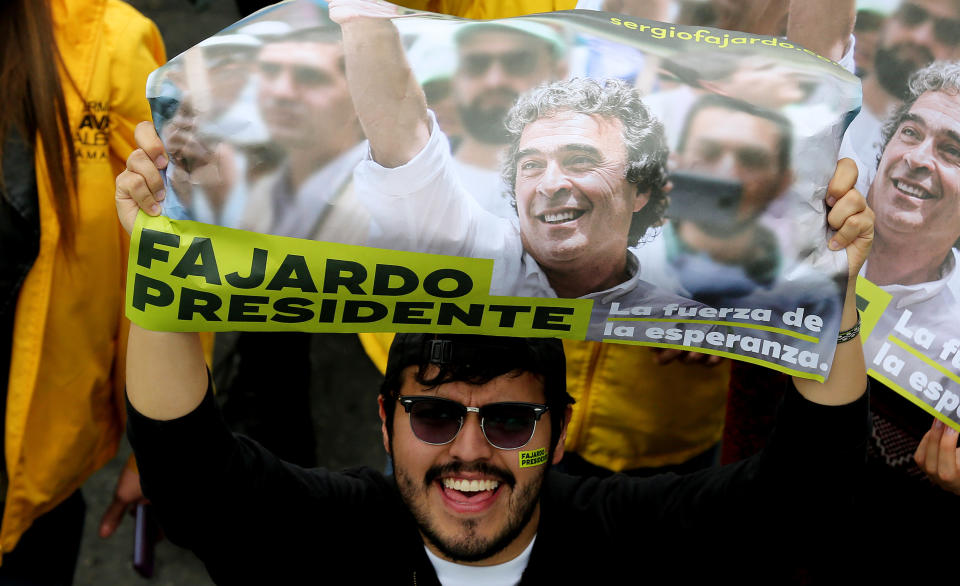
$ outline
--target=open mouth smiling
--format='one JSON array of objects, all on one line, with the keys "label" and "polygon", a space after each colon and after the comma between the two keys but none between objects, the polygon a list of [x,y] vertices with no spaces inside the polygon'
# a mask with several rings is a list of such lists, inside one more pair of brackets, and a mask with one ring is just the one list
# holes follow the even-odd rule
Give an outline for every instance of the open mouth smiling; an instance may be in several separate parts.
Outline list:
[{"label": "open mouth smiling", "polygon": [[541,221],[552,225],[561,224],[574,221],[584,215],[587,212],[584,210],[560,210],[562,211],[549,212],[536,216]]},{"label": "open mouth smiling", "polygon": [[427,485],[436,488],[444,501],[456,513],[477,513],[485,510],[492,505],[505,487],[513,487],[515,483],[513,476],[507,472],[486,464],[480,464],[469,467],[455,464],[435,467],[428,471],[425,480]]},{"label": "open mouth smiling", "polygon": [[452,478],[443,478],[442,483],[445,488],[458,491],[466,494],[484,491],[490,491],[494,490],[499,486],[500,482],[495,480],[467,480],[463,480]]},{"label": "open mouth smiling", "polygon": [[891,182],[897,190],[909,197],[922,200],[933,199],[937,197],[925,189],[915,184],[909,183],[899,179],[895,179]]},{"label": "open mouth smiling", "polygon": [[491,507],[504,484],[498,480],[488,479],[469,479],[446,477],[438,480],[443,498],[452,509],[459,513],[479,513]]}]

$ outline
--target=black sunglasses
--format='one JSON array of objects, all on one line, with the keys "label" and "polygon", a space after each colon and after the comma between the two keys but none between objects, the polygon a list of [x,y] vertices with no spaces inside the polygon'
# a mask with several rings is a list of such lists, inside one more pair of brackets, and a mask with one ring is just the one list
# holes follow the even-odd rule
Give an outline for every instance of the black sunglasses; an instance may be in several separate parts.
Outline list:
[{"label": "black sunglasses", "polygon": [[498,449],[513,450],[525,446],[534,435],[537,421],[548,409],[547,405],[521,402],[501,402],[488,404],[481,407],[468,407],[456,401],[442,398],[423,396],[407,396],[397,398],[410,417],[411,428],[415,436],[423,442],[433,445],[444,445],[453,441],[459,433],[468,412],[474,412],[479,415],[481,428],[485,437],[490,444]]},{"label": "black sunglasses", "polygon": [[933,19],[934,35],[937,41],[943,44],[954,46],[960,45],[960,20],[935,17],[927,10],[921,6],[910,3],[903,3],[896,13],[896,17],[904,24],[911,27],[916,27],[929,20]]},{"label": "black sunglasses", "polygon": [[499,61],[504,71],[509,75],[515,77],[528,75],[533,72],[537,65],[538,58],[536,53],[528,50],[519,50],[501,54],[475,53],[461,56],[460,67],[469,77],[478,77],[484,75],[495,61]]}]

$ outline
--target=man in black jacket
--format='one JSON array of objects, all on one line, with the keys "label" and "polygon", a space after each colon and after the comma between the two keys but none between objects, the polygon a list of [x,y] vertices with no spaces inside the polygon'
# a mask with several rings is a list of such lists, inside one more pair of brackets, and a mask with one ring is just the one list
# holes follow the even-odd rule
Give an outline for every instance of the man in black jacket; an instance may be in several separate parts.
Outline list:
[{"label": "man in black jacket", "polygon": [[[399,584],[530,584],[622,581],[624,570],[652,582],[724,570],[741,577],[746,568],[720,568],[721,555],[742,544],[733,537],[747,534],[754,567],[766,566],[765,554],[845,556],[838,524],[848,505],[868,428],[865,367],[859,339],[853,334],[837,347],[830,376],[823,384],[795,378],[767,449],[757,457],[731,467],[681,477],[582,479],[549,472],[550,464],[560,461],[570,408],[565,389],[562,347],[554,341],[418,335],[400,335],[391,349],[387,376],[379,397],[385,447],[394,459],[395,479],[363,467],[338,473],[287,465],[250,440],[232,435],[216,411],[197,334],[147,331],[132,324],[128,349],[128,430],[139,464],[144,492],[153,502],[170,539],[197,552],[218,584],[322,582],[330,567],[361,578],[364,583]],[[850,276],[840,327],[851,332],[859,322],[855,304],[854,281],[873,240],[873,216],[853,186],[857,175],[850,161],[841,163],[827,192],[834,249],[846,248]],[[153,161],[162,160],[163,148],[148,122],[137,127],[138,146],[117,182],[118,216],[129,233],[139,208],[152,212],[163,181]]]},{"label": "man in black jacket", "polygon": [[[683,477],[584,479],[549,472],[549,463],[560,461],[569,409],[564,383],[562,346],[555,340],[400,334],[395,341],[380,401],[385,445],[395,460],[396,479],[362,468],[337,473],[288,465],[245,437],[232,435],[220,418],[207,386],[202,355],[190,334],[149,332],[133,326],[129,387],[128,431],[140,465],[143,485],[172,541],[197,552],[217,584],[271,583],[334,567],[388,584],[430,584],[460,577],[479,583],[535,584],[618,575],[625,568],[642,567],[645,577],[692,576],[722,568],[683,562],[717,560],[725,536],[750,533],[765,539],[809,534],[812,528],[843,511],[852,471],[861,460],[867,420],[862,367],[837,364],[826,386],[799,380],[788,394],[774,437],[764,454],[738,465]],[[770,552],[752,543],[759,567]],[[829,528],[817,541],[821,548],[837,529]],[[172,364],[179,364],[176,374],[159,375]],[[858,344],[841,344],[840,355]],[[820,405],[818,401],[841,402],[842,406]]]},{"label": "man in black jacket", "polygon": [[[219,584],[280,583],[333,567],[387,584],[432,584],[464,579],[483,584],[536,584],[618,576],[625,568],[649,578],[685,576],[725,569],[741,577],[746,569],[714,565],[737,542],[730,537],[745,534],[761,539],[743,543],[753,554],[752,574],[773,553],[844,556],[836,515],[844,515],[868,428],[865,371],[859,339],[839,344],[830,376],[824,384],[795,378],[767,449],[758,457],[731,467],[680,477],[583,479],[547,471],[561,456],[570,406],[565,390],[562,347],[557,341],[421,335],[398,335],[379,400],[385,446],[394,459],[396,479],[362,468],[336,473],[320,469],[306,470],[281,461],[252,441],[231,434],[216,411],[197,334],[147,331],[132,325],[128,353],[128,432],[138,459],[145,494],[153,501],[170,540],[194,550]],[[872,214],[852,186],[849,166],[842,164],[827,197],[835,204],[829,218],[840,246],[846,247],[853,276],[862,265],[872,233]],[[138,128],[141,148],[118,179],[118,212],[129,231],[138,206],[150,208],[152,178],[139,173],[163,152],[147,125]],[[850,330],[858,321],[851,278],[841,328]],[[816,530],[816,540],[802,542],[803,552],[792,548]],[[130,182],[129,174],[139,174],[143,183]]]}]

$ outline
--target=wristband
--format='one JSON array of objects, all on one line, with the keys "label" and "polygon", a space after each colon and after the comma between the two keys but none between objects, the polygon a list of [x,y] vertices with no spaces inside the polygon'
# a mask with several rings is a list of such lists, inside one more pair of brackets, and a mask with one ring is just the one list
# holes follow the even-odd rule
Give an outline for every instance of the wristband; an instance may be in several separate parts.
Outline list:
[{"label": "wristband", "polygon": [[859,335],[861,327],[861,318],[859,310],[857,310],[857,320],[855,325],[849,329],[839,332],[837,340],[837,344],[847,342]]}]

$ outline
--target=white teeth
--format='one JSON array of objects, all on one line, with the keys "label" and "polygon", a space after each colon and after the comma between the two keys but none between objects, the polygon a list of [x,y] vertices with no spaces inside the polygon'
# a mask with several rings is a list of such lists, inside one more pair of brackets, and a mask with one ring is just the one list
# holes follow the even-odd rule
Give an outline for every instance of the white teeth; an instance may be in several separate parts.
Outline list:
[{"label": "white teeth", "polygon": [[444,478],[442,481],[445,488],[456,490],[463,492],[475,492],[493,490],[497,488],[500,482],[493,480],[461,480],[450,478]]},{"label": "white teeth", "polygon": [[549,214],[544,214],[544,221],[551,224],[555,223],[559,223],[569,221],[574,219],[578,216],[577,212],[570,210],[572,211],[565,211],[557,213]]},{"label": "white teeth", "polygon": [[923,199],[929,198],[930,196],[926,190],[896,180],[895,186],[901,191],[912,197]]}]

